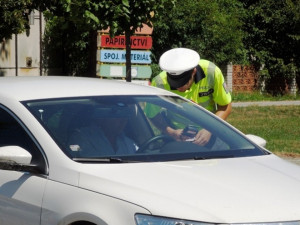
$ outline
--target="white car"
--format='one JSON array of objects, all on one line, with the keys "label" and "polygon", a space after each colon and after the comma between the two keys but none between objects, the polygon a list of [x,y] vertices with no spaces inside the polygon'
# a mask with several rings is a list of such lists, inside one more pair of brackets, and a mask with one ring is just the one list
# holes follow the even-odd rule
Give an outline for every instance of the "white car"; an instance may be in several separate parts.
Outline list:
[{"label": "white car", "polygon": [[[169,92],[152,87],[117,81],[111,81],[94,78],[58,77],[0,77],[0,225],[93,225],[193,225],[226,224],[300,225],[300,167],[276,156],[240,132],[228,124],[195,104]],[[210,140],[205,146],[194,143],[195,136],[204,129],[211,134]],[[180,133],[180,138],[169,135],[166,129],[172,129]]]}]

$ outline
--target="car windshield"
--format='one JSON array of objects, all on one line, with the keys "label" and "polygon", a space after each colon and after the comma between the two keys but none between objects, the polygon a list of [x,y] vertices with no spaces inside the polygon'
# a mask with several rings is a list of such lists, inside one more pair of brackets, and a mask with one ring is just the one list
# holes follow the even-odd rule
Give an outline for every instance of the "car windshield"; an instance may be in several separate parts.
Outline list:
[{"label": "car windshield", "polygon": [[[24,104],[48,132],[65,154],[75,161],[83,162],[133,162],[164,161],[194,159],[227,158],[232,157],[254,156],[266,154],[260,147],[252,144],[237,131],[225,123],[197,105],[180,97],[168,96],[125,96],[100,96],[67,98],[27,101]],[[195,138],[198,133],[205,131],[210,133],[210,140],[205,144],[195,144]],[[180,139],[165,131],[169,129],[180,132]]]}]

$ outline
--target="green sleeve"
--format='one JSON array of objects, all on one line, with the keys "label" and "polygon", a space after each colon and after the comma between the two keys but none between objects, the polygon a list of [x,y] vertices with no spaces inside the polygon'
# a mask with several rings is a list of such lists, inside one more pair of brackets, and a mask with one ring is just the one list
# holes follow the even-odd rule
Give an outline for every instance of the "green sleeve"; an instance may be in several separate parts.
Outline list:
[{"label": "green sleeve", "polygon": [[[153,118],[160,112],[161,108],[158,106],[153,104],[149,104],[149,103],[145,106],[144,110],[145,114],[148,118]],[[163,77],[165,73],[164,71],[152,79],[151,86],[162,88],[164,88],[163,79]]]},{"label": "green sleeve", "polygon": [[223,74],[222,74],[221,70],[217,67],[215,70],[215,80],[213,97],[215,102],[219,105],[223,106],[229,104],[231,101],[231,95],[229,91],[227,89]]},{"label": "green sleeve", "polygon": [[144,109],[144,112],[147,117],[151,119],[152,118],[153,118],[160,112],[160,108],[159,106],[148,103],[147,104]]}]

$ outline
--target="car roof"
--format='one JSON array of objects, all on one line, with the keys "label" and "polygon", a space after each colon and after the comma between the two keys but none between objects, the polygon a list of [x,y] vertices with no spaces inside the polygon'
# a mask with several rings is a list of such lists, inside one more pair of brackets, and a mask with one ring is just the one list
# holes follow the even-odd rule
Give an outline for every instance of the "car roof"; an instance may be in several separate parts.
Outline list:
[{"label": "car roof", "polygon": [[83,96],[106,95],[173,95],[173,94],[162,89],[149,86],[116,80],[112,80],[96,78],[78,77],[48,76],[36,76],[28,77],[0,77],[0,96],[15,99],[19,101],[27,100],[66,97]]}]

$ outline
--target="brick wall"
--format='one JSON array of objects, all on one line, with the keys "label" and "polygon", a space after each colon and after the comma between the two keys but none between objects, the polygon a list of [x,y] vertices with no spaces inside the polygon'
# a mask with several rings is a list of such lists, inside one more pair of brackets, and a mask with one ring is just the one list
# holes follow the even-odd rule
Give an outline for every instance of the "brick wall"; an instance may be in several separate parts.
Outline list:
[{"label": "brick wall", "polygon": [[[259,73],[255,70],[254,66],[245,66],[228,64],[228,65],[219,67],[223,73],[225,78],[225,82],[227,83],[228,90],[232,92],[251,92],[255,90],[265,91],[266,87],[267,88],[264,82],[259,81]],[[284,79],[280,81],[273,80],[273,83],[269,84],[268,88],[270,92],[270,90],[274,90],[275,92],[279,90],[277,86],[281,85],[282,86],[280,90],[290,94],[296,95],[299,87],[300,78],[295,78],[289,81]],[[272,86],[269,85],[274,85]]]},{"label": "brick wall", "polygon": [[258,72],[256,72],[254,67],[253,66],[249,66],[233,65],[232,68],[232,91],[235,92],[249,92],[254,90],[257,89],[258,83]]}]

